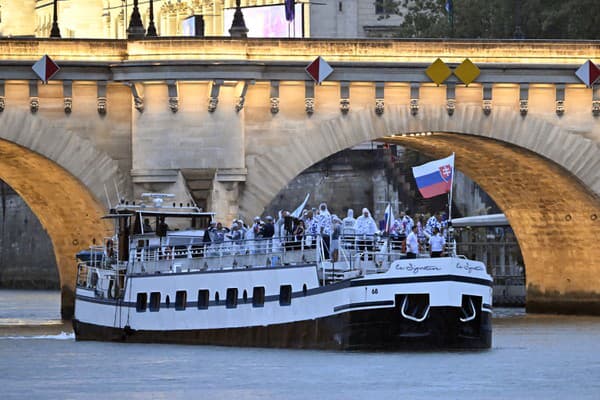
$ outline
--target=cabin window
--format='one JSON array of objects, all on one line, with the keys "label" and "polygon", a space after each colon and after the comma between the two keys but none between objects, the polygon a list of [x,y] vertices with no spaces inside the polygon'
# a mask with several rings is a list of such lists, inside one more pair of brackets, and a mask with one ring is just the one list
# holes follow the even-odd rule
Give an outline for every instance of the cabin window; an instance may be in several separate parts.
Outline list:
[{"label": "cabin window", "polygon": [[263,307],[264,305],[265,293],[265,288],[263,287],[254,287],[253,290],[253,297],[252,299],[253,307]]},{"label": "cabin window", "polygon": [[218,305],[219,305],[220,298],[218,290],[215,294],[215,304]]},{"label": "cabin window", "polygon": [[238,293],[238,289],[236,288],[228,288],[226,294],[226,307],[229,308],[235,308],[237,307]]},{"label": "cabin window", "polygon": [[204,290],[204,289],[198,291],[198,309],[208,309],[209,303],[209,290]]},{"label": "cabin window", "polygon": [[292,294],[292,286],[290,285],[282,285],[280,286],[280,290],[279,301],[281,306],[286,306],[291,304]]},{"label": "cabin window", "polygon": [[152,292],[150,295],[150,303],[149,310],[152,311],[159,311],[160,309],[160,304],[161,296],[160,292]]},{"label": "cabin window", "polygon": [[175,309],[178,310],[185,310],[186,308],[187,297],[187,293],[184,289],[183,291],[177,291],[176,294]]},{"label": "cabin window", "polygon": [[246,303],[247,303],[248,298],[247,293],[247,292],[244,288],[243,295],[243,302]]},{"label": "cabin window", "polygon": [[138,293],[137,296],[136,306],[136,310],[139,312],[145,312],[147,309],[147,293]]},{"label": "cabin window", "polygon": [[168,294],[166,297],[165,304],[166,304],[166,308],[169,308],[170,306],[170,298]]},{"label": "cabin window", "polygon": [[303,286],[303,296],[306,296],[307,294],[307,287],[305,283]]}]

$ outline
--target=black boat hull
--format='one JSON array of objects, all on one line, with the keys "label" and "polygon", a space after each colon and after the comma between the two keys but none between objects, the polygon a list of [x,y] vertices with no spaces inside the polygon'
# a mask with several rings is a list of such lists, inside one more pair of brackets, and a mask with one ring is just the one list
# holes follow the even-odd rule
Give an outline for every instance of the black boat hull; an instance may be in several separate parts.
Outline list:
[{"label": "black boat hull", "polygon": [[158,331],[136,330],[129,327],[117,328],[95,325],[73,319],[73,325],[77,340],[117,341],[121,342],[193,344],[254,347],[297,348],[355,350],[407,350],[430,349],[483,349],[490,348],[492,343],[492,330],[491,313],[478,310],[476,318],[466,322],[461,322],[461,307],[431,307],[429,314],[421,323],[403,317],[398,306],[385,308],[354,310],[321,318],[274,325],[216,329],[186,330],[164,330]]}]

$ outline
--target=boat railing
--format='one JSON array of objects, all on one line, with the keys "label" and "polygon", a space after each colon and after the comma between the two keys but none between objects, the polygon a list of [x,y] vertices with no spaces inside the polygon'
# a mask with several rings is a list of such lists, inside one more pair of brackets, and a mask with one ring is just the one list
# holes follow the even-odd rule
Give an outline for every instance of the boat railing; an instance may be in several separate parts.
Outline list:
[{"label": "boat railing", "polygon": [[[130,252],[130,272],[149,274],[235,268],[269,267],[283,265],[297,265],[309,263],[318,263],[327,270],[329,264],[333,270],[340,271],[360,270],[362,274],[386,271],[394,260],[405,257],[402,241],[380,235],[344,235],[334,239],[324,240],[319,236],[308,235],[250,239],[227,240],[208,242],[203,242],[201,237],[179,235],[151,240],[142,240],[134,238]],[[421,253],[418,257],[427,257],[429,253]]]},{"label": "boat railing", "polygon": [[104,298],[112,298],[114,299],[122,297],[124,290],[125,277],[127,265],[123,262],[110,265],[100,263],[96,265],[92,264],[88,261],[80,261],[77,266],[77,271],[76,284],[77,288],[86,289],[94,292],[95,297]]}]

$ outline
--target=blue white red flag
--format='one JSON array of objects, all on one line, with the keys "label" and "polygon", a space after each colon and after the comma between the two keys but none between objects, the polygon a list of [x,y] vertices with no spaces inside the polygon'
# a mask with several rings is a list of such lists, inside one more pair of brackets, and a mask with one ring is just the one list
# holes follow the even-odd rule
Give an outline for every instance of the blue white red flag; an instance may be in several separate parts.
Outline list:
[{"label": "blue white red flag", "polygon": [[443,194],[448,193],[451,189],[454,170],[454,153],[452,155],[446,158],[429,162],[420,166],[413,167],[413,172],[419,191],[424,198],[429,198]]},{"label": "blue white red flag", "polygon": [[394,222],[394,218],[392,208],[390,203],[389,202],[384,212],[385,230],[386,233],[390,233]]},{"label": "blue white red flag", "polygon": [[286,19],[288,22],[292,22],[294,20],[295,16],[295,0],[285,0],[285,9]]}]

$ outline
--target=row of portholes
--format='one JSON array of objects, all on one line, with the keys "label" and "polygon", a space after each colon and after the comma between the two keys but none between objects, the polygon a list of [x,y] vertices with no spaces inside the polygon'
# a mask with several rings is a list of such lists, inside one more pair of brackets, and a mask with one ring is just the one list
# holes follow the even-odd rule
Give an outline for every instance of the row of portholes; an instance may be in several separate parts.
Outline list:
[{"label": "row of portholes", "polygon": [[[212,306],[217,306],[222,305],[218,290],[214,295],[214,301],[210,302],[210,292],[207,288],[198,290],[197,302],[187,302],[187,290],[176,291],[175,302],[175,311],[182,311],[191,306],[195,306],[200,310],[205,310]],[[161,292],[151,292],[148,303],[148,293],[142,292],[137,294],[136,301],[136,310],[139,312],[144,312],[148,310],[154,312],[159,311],[161,307]],[[281,285],[278,298],[280,306],[291,305],[292,299],[292,285]],[[265,287],[261,286],[253,287],[252,299],[252,307],[264,307],[265,297]],[[226,293],[225,304],[226,308],[236,308],[238,304],[238,288],[227,288]],[[241,301],[245,304],[249,301],[247,292],[244,288]],[[169,294],[167,295],[164,304],[164,308],[170,308],[171,303]],[[307,296],[307,287],[304,283],[302,291],[303,296]]]},{"label": "row of portholes", "polygon": [[[596,214],[591,214],[590,217],[591,220],[594,221],[598,220],[598,215]],[[572,216],[570,214],[566,214],[564,218],[566,221],[570,221],[572,220]]]}]

